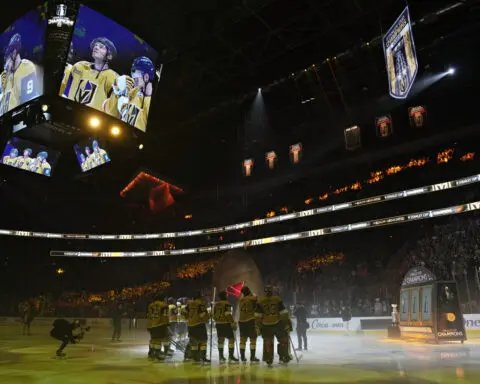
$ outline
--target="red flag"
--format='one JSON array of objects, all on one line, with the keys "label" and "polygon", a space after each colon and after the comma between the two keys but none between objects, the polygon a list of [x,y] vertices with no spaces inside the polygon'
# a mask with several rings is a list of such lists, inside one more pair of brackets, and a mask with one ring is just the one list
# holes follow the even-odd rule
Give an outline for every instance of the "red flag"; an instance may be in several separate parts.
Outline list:
[{"label": "red flag", "polygon": [[237,298],[240,296],[242,288],[243,288],[244,284],[244,283],[242,280],[241,282],[234,284],[226,288],[227,295],[233,296]]}]

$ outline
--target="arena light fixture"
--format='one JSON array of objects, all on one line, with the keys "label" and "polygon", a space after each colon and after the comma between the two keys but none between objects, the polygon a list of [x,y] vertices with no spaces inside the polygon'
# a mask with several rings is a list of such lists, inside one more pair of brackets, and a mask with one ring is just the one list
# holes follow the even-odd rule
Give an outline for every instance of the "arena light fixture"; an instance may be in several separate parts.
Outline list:
[{"label": "arena light fixture", "polygon": [[113,136],[117,136],[120,135],[121,132],[119,127],[115,126],[114,125],[111,129],[111,133]]},{"label": "arena light fixture", "polygon": [[92,117],[91,119],[90,117],[89,123],[92,128],[98,128],[100,125],[100,120],[96,117]]},{"label": "arena light fixture", "polygon": [[454,75],[456,71],[455,72],[455,68],[451,67],[447,70],[447,74],[450,75]]},{"label": "arena light fixture", "polygon": [[49,108],[50,107],[46,104],[43,104],[41,108],[42,110],[42,112],[47,112]]},{"label": "arena light fixture", "polygon": [[142,150],[144,147],[143,143],[142,145],[141,143],[138,147],[139,150]]}]

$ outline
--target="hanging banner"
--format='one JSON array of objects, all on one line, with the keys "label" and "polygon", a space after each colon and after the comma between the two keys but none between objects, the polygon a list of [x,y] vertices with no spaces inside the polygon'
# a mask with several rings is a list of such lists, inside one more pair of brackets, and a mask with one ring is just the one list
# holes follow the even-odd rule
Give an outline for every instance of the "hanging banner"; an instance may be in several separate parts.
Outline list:
[{"label": "hanging banner", "polygon": [[418,106],[414,107],[410,107],[408,111],[409,113],[409,117],[410,123],[412,128],[417,129],[419,129],[426,128],[427,122],[427,111],[425,107],[423,106]]},{"label": "hanging banner", "polygon": [[360,127],[358,126],[353,126],[344,130],[345,142],[346,149],[352,151],[360,147],[361,145],[361,136]]},{"label": "hanging banner", "polygon": [[406,99],[414,83],[418,70],[418,64],[413,37],[410,16],[408,7],[406,7],[403,12],[384,36],[383,41],[384,53],[386,62],[389,85],[389,92],[392,97],[398,99]]},{"label": "hanging banner", "polygon": [[296,143],[298,144],[291,145],[290,148],[289,153],[290,151],[290,159],[292,163],[292,164],[296,164],[300,161],[302,153],[302,144],[300,143]]},{"label": "hanging banner", "polygon": [[253,159],[245,159],[243,163],[243,172],[244,176],[249,177],[252,175],[252,171],[254,163]]},{"label": "hanging banner", "polygon": [[391,115],[387,115],[375,118],[375,123],[377,136],[383,138],[385,138],[389,136],[393,133],[393,128]]},{"label": "hanging banner", "polygon": [[270,169],[274,169],[277,161],[277,156],[275,152],[274,151],[270,151],[265,154],[265,159],[266,163],[269,168]]}]

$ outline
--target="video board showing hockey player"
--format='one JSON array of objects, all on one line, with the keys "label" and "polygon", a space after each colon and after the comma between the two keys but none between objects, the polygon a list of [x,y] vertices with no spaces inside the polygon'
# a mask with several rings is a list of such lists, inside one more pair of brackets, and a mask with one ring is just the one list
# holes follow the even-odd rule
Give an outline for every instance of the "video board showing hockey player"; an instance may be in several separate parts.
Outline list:
[{"label": "video board showing hockey player", "polygon": [[86,172],[98,167],[111,161],[108,153],[104,148],[104,144],[100,141],[91,137],[86,140],[74,146],[74,150],[79,164],[81,168],[82,172]]},{"label": "video board showing hockey player", "polygon": [[85,6],[81,6],[77,17],[63,79],[59,92],[59,95],[113,116],[145,132],[153,92],[159,80],[155,65],[158,55],[156,51],[137,36],[112,20]]},{"label": "video board showing hockey player", "polygon": [[0,116],[4,115],[15,108],[40,96],[43,94],[43,59],[45,40],[45,34],[47,22],[44,6],[40,6],[24,15],[24,16],[13,23],[0,35],[0,51],[1,49],[0,62],[1,79],[0,86]]},{"label": "video board showing hockey player", "polygon": [[59,157],[60,153],[40,145],[24,140],[17,138],[13,138],[7,142],[2,157],[1,163],[5,165],[26,171],[50,177]]}]

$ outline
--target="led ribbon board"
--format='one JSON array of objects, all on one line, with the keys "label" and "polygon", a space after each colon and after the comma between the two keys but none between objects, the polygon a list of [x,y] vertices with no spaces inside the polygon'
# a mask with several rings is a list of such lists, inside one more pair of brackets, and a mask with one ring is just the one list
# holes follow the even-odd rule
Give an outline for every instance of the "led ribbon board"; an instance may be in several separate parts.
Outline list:
[{"label": "led ribbon board", "polygon": [[253,247],[274,243],[284,242],[293,240],[317,237],[339,233],[403,223],[439,217],[480,210],[480,201],[474,202],[443,208],[407,214],[393,217],[383,218],[344,225],[324,228],[289,234],[280,235],[276,236],[220,245],[202,247],[186,249],[157,251],[127,252],[120,251],[116,252],[89,252],[67,251],[51,251],[49,256],[58,257],[95,257],[100,258],[168,256],[226,251],[231,249]]},{"label": "led ribbon board", "polygon": [[426,194],[439,191],[453,189],[480,182],[480,174],[454,180],[430,185],[386,194],[338,204],[292,213],[225,226],[187,231],[183,232],[141,234],[67,234],[38,232],[19,230],[14,230],[0,229],[0,235],[23,237],[64,239],[73,240],[140,240],[189,237],[193,236],[214,234],[247,228],[261,226],[268,224],[290,220],[353,208],[420,195]]}]

